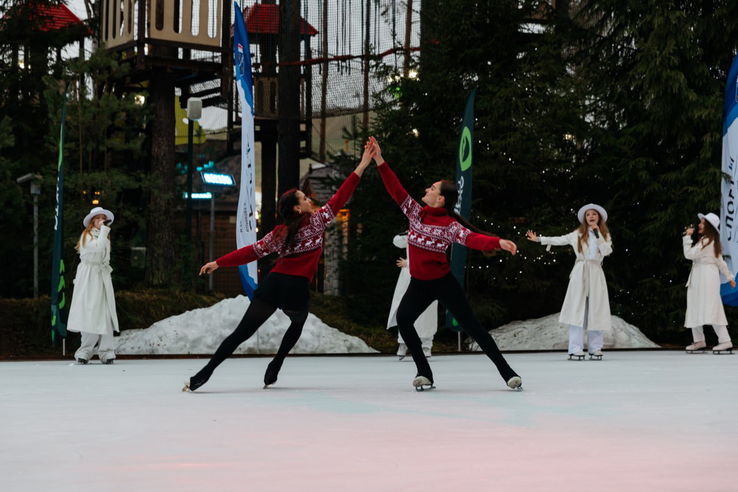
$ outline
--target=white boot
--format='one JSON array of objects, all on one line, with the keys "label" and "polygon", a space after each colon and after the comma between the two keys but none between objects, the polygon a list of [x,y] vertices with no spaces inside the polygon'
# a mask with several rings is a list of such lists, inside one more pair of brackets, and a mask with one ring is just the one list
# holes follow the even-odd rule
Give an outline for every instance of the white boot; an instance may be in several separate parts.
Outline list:
[{"label": "white boot", "polygon": [[407,353],[407,348],[406,344],[402,343],[400,343],[398,349],[397,354],[401,360],[405,358]]},{"label": "white boot", "polygon": [[721,343],[713,347],[713,352],[718,351],[723,351],[728,350],[733,348],[733,344],[730,340],[729,341]]},{"label": "white boot", "polygon": [[507,386],[512,389],[517,390],[522,390],[522,378],[518,376],[514,376],[507,381]]},{"label": "white boot", "polygon": [[706,343],[703,341],[699,341],[701,342],[695,342],[692,344],[686,347],[685,351],[694,351],[698,350],[703,349],[706,347]]},{"label": "white boot", "polygon": [[432,381],[426,377],[421,375],[417,375],[413,381],[413,385],[417,391],[423,391],[432,389],[436,389]]},{"label": "white boot", "polygon": [[580,351],[582,350],[572,353],[569,354],[568,360],[584,360],[585,355],[583,351]]},{"label": "white boot", "polygon": [[429,347],[424,347],[422,348],[424,356],[427,358],[431,358],[431,348]]}]

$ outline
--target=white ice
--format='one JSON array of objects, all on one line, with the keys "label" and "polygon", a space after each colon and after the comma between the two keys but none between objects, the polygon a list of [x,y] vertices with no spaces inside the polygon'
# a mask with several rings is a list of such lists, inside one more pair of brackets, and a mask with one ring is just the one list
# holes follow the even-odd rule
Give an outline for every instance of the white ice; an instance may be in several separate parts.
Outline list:
[{"label": "white ice", "polygon": [[85,367],[64,362],[0,362],[0,489],[4,491],[337,491],[550,491],[589,490],[612,491],[736,491],[734,467],[738,438],[735,410],[738,406],[738,356],[690,355],[673,351],[611,352],[601,361],[567,362],[564,352],[506,355],[511,365],[524,379],[524,391],[508,390],[488,359],[482,354],[435,356],[431,359],[437,390],[417,394],[411,386],[415,364],[389,356],[289,357],[275,386],[263,391],[261,380],[269,358],[255,357],[229,359],[216,372],[208,384],[195,393],[181,393],[182,382],[205,364],[205,359],[146,360],[124,359],[106,367],[96,360]]},{"label": "white ice", "polygon": [[[220,301],[211,307],[192,310],[160,321],[145,329],[123,331],[117,341],[116,353],[125,355],[162,354],[213,354],[225,337],[234,331],[244,315],[250,303],[245,295]],[[310,313],[299,340],[291,352],[297,354],[338,354],[373,353],[377,352],[360,339],[343,333],[327,325],[314,315]],[[286,330],[290,324],[290,320],[281,310],[277,310],[259,329],[256,334],[238,348],[236,354],[272,354],[276,353]]]}]

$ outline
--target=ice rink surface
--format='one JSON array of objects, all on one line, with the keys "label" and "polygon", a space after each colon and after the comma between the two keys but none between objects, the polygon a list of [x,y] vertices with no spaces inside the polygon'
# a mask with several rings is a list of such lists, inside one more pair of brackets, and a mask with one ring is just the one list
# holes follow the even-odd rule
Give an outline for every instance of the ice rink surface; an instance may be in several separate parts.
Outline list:
[{"label": "ice rink surface", "polygon": [[405,491],[738,491],[735,463],[738,452],[738,356],[649,351],[643,352],[606,352],[604,361],[567,362],[565,353],[509,354],[506,358],[523,379],[524,391],[509,391],[489,360],[483,355],[435,356],[431,359],[437,390],[419,393],[411,387],[415,364],[389,356],[345,357],[288,357],[276,385],[264,391],[261,384],[268,358],[239,358],[226,361],[203,388],[194,393],[181,393],[182,382],[204,365],[206,359],[120,360],[106,367],[96,360],[84,367],[61,361],[0,363],[0,489],[6,492],[25,491]]}]

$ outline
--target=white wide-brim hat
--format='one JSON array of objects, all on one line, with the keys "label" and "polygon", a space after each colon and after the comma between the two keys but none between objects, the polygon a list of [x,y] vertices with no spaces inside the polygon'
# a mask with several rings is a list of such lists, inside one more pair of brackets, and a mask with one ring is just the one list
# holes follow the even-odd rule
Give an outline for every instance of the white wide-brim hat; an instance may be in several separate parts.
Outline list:
[{"label": "white wide-brim hat", "polygon": [[705,215],[698,213],[698,217],[700,220],[704,219],[708,222],[714,227],[716,231],[720,231],[720,221],[719,217],[715,214],[713,213],[709,213]]},{"label": "white wide-brim hat", "polygon": [[585,214],[587,210],[594,210],[598,212],[602,221],[606,222],[608,217],[606,210],[602,207],[594,203],[590,203],[580,208],[577,214],[580,223],[585,223]]},{"label": "white wide-brim hat", "polygon": [[104,214],[111,223],[113,222],[115,218],[112,212],[101,207],[94,207],[84,219],[83,222],[84,227],[87,228],[89,224],[93,217],[100,214]]}]

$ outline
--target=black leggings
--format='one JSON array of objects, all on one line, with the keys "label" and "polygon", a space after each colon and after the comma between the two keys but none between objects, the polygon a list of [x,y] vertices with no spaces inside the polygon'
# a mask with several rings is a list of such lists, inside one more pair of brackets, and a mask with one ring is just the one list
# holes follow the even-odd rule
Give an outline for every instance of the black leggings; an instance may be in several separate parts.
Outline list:
[{"label": "black leggings", "polygon": [[279,369],[287,355],[300,338],[309,310],[309,298],[308,279],[300,277],[277,273],[270,273],[262,282],[254,294],[254,298],[241,321],[233,333],[226,337],[208,363],[193,379],[200,381],[207,381],[214,370],[244,342],[249,339],[268,318],[280,307],[292,322],[286,332],[276,355],[270,364]]},{"label": "black leggings", "polygon": [[397,318],[399,330],[405,343],[410,350],[417,369],[417,374],[427,377],[432,383],[433,377],[429,363],[422,351],[422,343],[414,327],[414,323],[433,301],[439,301],[455,318],[464,332],[473,338],[488,357],[493,361],[502,377],[506,382],[514,376],[518,376],[508,364],[490,334],[482,327],[461,287],[451,273],[441,278],[427,281],[412,278],[409,286],[398,308]]}]

